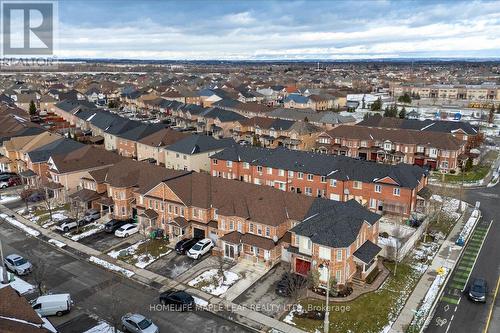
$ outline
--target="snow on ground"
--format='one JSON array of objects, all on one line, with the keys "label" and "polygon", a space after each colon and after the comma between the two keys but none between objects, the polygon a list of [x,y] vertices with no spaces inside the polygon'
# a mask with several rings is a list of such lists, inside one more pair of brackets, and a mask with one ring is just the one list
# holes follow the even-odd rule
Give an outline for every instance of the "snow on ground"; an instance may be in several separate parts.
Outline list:
[{"label": "snow on ground", "polygon": [[21,199],[19,195],[15,195],[5,194],[7,195],[1,194],[0,197],[0,204],[4,204],[19,200]]},{"label": "snow on ground", "polygon": [[[12,273],[8,272],[9,284],[5,285],[0,282],[0,288],[2,288],[8,285],[9,285],[18,292],[22,295],[28,293],[36,288],[34,286],[18,277]],[[0,267],[0,277],[4,276],[3,275],[3,269],[4,268]],[[1,282],[1,277],[0,280]]]},{"label": "snow on ground", "polygon": [[78,241],[84,238],[95,234],[102,231],[104,229],[104,225],[102,224],[96,223],[92,223],[82,227],[85,228],[90,228],[90,229],[83,232],[75,235],[71,232],[62,235],[68,238],[69,238],[74,241]]},{"label": "snow on ground", "polygon": [[297,313],[299,314],[303,312],[303,309],[301,305],[300,304],[294,305],[293,308],[282,321],[288,324],[296,326],[295,325],[294,321],[293,323],[294,314]]},{"label": "snow on ground", "polygon": [[435,301],[439,292],[441,286],[444,282],[449,271],[445,268],[443,268],[444,272],[442,275],[437,275],[433,282],[429,288],[423,300],[421,305],[417,311],[413,320],[412,325],[416,325],[420,328],[424,321],[427,317],[431,308]]},{"label": "snow on ground", "polygon": [[1,219],[5,219],[8,223],[17,227],[21,229],[28,234],[32,236],[36,237],[40,235],[40,232],[27,226],[13,218],[7,215],[2,213],[0,216]]},{"label": "snow on ground", "polygon": [[480,216],[479,210],[475,209],[472,213],[470,217],[464,226],[460,234],[459,238],[466,240]]},{"label": "snow on ground", "polygon": [[206,301],[200,298],[193,296],[194,301],[197,306],[203,307],[207,307],[209,303],[207,302],[209,301]]},{"label": "snow on ground", "polygon": [[[378,237],[378,245],[384,245],[396,248],[397,246],[399,247],[401,246],[400,242],[397,238],[390,236],[388,238],[380,237]],[[399,242],[399,246],[398,244]]]},{"label": "snow on ground", "polygon": [[217,269],[211,269],[201,274],[194,279],[188,282],[188,285],[195,287],[201,283],[202,285],[201,290],[209,293],[215,296],[220,296],[224,294],[240,277],[235,273],[230,271],[224,271],[225,278],[223,282],[219,274]]},{"label": "snow on ground", "polygon": [[134,272],[131,271],[123,268],[111,263],[93,256],[91,256],[89,260],[94,263],[107,269],[110,270],[118,272],[128,277],[134,276]]},{"label": "snow on ground", "polygon": [[[445,214],[451,218],[456,219],[457,219],[461,216],[461,212],[457,212],[460,204],[460,200],[454,198],[446,197],[443,204],[442,209],[442,210]],[[441,196],[437,195],[432,195],[431,199],[440,203],[443,202],[443,198]],[[461,210],[464,210],[467,204],[463,202],[462,201]]]},{"label": "snow on ground", "polygon": [[66,244],[58,240],[54,239],[49,239],[48,241],[49,243],[54,245],[60,248],[62,248],[66,246]]},{"label": "snow on ground", "polygon": [[149,240],[142,240],[126,248],[118,250],[112,250],[106,254],[115,259],[119,259],[119,256],[132,255],[136,261],[135,266],[139,268],[144,268],[146,267],[158,259],[170,253],[172,250],[170,249],[164,253],[162,253],[156,257],[148,253],[144,253],[139,255],[135,255],[140,245],[148,241]]},{"label": "snow on ground", "polygon": [[[103,321],[100,321],[97,325],[83,332],[84,333],[115,333],[115,331],[113,327],[109,324]],[[116,330],[116,333],[120,333],[122,331]]]}]

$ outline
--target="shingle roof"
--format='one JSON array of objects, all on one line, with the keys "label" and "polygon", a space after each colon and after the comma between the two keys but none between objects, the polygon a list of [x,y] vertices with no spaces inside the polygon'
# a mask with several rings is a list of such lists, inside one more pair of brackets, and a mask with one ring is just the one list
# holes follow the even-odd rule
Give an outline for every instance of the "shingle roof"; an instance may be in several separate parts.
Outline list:
[{"label": "shingle roof", "polygon": [[119,135],[121,138],[133,141],[138,141],[143,138],[148,136],[161,130],[165,128],[165,124],[140,124],[140,125],[120,134]]},{"label": "shingle roof", "polygon": [[368,183],[373,183],[386,177],[389,177],[395,181],[402,187],[411,188],[415,188],[418,184],[423,175],[426,175],[425,170],[418,166],[401,163],[396,165],[389,165],[354,159],[349,157],[338,155],[331,155],[280,148],[271,149],[248,146],[234,145],[211,156],[212,159],[248,162],[252,165],[256,165],[273,168],[324,176],[328,179],[349,180],[356,180]]},{"label": "shingle roof", "polygon": [[167,147],[167,151],[168,150],[190,155],[195,154],[211,151],[231,146],[235,143],[233,139],[216,139],[210,136],[194,134],[190,136],[180,140],[173,144]]},{"label": "shingle roof", "polygon": [[380,252],[383,249],[369,240],[366,240],[353,254],[353,255],[364,263],[367,264],[371,262]]},{"label": "shingle roof", "polygon": [[64,154],[52,155],[51,157],[55,164],[59,173],[64,173],[103,167],[116,163],[124,158],[115,153],[91,146],[86,146]]},{"label": "shingle roof", "polygon": [[51,155],[55,155],[67,153],[77,149],[81,148],[86,145],[79,142],[66,138],[62,138],[53,142],[38,148],[28,153],[28,155],[32,163],[47,162]]}]

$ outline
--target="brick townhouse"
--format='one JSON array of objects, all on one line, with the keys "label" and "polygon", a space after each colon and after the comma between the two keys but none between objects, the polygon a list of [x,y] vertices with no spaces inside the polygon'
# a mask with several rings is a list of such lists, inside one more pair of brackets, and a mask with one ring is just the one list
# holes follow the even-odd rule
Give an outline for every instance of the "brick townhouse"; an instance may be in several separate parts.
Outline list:
[{"label": "brick townhouse", "polygon": [[373,127],[342,125],[320,134],[316,144],[316,151],[336,155],[344,155],[365,160],[391,164],[402,162],[422,166],[426,166],[433,170],[438,169],[445,171],[456,170],[467,157],[464,153],[466,142],[455,137],[451,134],[439,132],[424,132],[415,130],[379,128]]},{"label": "brick townhouse", "polygon": [[427,185],[427,173],[421,167],[402,163],[396,165],[378,164],[342,156],[338,156],[309,152],[290,150],[284,148],[270,149],[235,145],[211,156],[211,172],[212,176],[238,180],[254,184],[271,186],[284,191],[300,193],[310,196],[327,198],[337,201],[346,201],[354,199],[374,212],[389,213],[407,216],[412,212],[425,210],[425,198],[418,194]]}]

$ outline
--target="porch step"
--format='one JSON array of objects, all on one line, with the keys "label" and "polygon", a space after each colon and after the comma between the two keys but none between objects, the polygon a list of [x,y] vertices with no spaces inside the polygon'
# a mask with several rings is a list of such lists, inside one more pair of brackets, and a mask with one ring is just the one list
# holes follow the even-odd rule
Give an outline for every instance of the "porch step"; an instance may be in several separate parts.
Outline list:
[{"label": "porch step", "polygon": [[357,277],[353,277],[351,282],[353,282],[351,283],[355,286],[361,287],[364,287],[366,283],[364,281]]}]

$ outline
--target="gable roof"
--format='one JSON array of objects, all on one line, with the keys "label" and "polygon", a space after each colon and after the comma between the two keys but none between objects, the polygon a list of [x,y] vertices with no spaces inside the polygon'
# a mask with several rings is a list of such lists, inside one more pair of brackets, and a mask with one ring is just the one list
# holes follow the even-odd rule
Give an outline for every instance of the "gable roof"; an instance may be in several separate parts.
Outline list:
[{"label": "gable roof", "polygon": [[189,136],[189,134],[173,130],[169,128],[163,128],[163,129],[144,137],[138,141],[139,143],[154,147],[164,147],[172,144],[180,140]]},{"label": "gable roof", "polygon": [[190,155],[211,151],[219,149],[233,145],[236,142],[232,139],[216,139],[211,136],[195,134],[193,134],[174,143],[166,148],[168,150]]},{"label": "gable roof", "polygon": [[103,167],[116,163],[124,158],[115,153],[91,146],[85,145],[84,147],[77,149],[65,154],[51,155],[51,158],[57,169],[58,173],[65,173]]},{"label": "gable roof", "polygon": [[65,138],[62,138],[38,148],[29,152],[28,155],[32,163],[47,162],[51,155],[56,155],[61,154],[68,153],[74,150],[84,147],[85,145],[77,141]]}]

